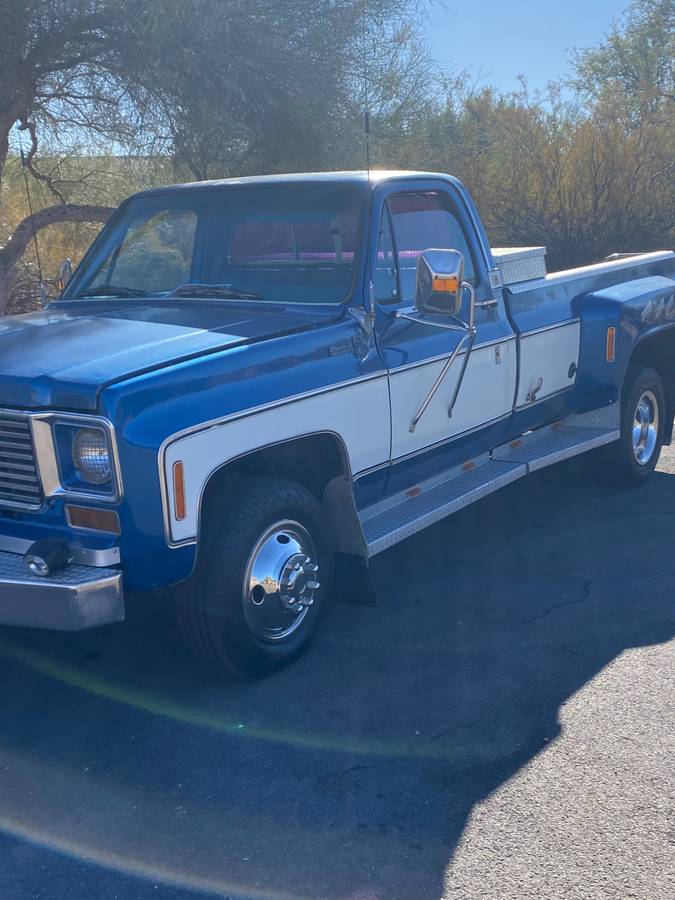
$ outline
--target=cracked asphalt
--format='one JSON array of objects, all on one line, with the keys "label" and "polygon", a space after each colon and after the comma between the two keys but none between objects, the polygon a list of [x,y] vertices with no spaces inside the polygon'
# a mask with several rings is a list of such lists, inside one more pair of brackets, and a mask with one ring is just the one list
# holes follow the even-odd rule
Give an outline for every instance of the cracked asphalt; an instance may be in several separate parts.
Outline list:
[{"label": "cracked asphalt", "polygon": [[0,898],[123,898],[182,900],[201,897],[381,900],[388,898],[674,898],[675,892],[673,840],[675,565],[675,450],[665,450],[659,470],[646,488],[625,492],[597,486],[573,463],[541,472],[494,495],[377,558],[374,569],[379,604],[375,609],[335,603],[310,654],[284,672],[259,683],[222,683],[199,670],[184,651],[162,599],[133,598],[128,622],[78,636],[0,629]]}]

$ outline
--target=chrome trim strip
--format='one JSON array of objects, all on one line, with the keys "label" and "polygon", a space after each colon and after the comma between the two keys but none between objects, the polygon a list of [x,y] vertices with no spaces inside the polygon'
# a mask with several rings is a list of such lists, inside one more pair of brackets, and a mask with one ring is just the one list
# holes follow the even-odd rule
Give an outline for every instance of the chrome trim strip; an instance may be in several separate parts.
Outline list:
[{"label": "chrome trim strip", "polygon": [[[75,564],[103,568],[119,565],[121,561],[120,549],[118,546],[102,549],[95,549],[69,546],[71,557],[71,562]],[[8,552],[23,555],[35,541],[6,535],[0,535],[0,552]]]},{"label": "chrome trim strip", "polygon": [[19,410],[10,410],[0,409],[0,416],[11,418],[19,419],[27,421],[30,432],[35,469],[37,480],[43,494],[43,501],[37,504],[24,503],[16,501],[4,500],[0,501],[0,509],[16,510],[28,512],[39,512],[45,508],[46,502],[45,494],[38,462],[38,457],[37,448],[31,415],[27,411]]},{"label": "chrome trim strip", "polygon": [[[196,544],[197,537],[174,543],[171,538],[170,525],[169,498],[164,462],[167,449],[173,443],[185,437],[231,422],[294,403],[298,401],[362,383],[388,377],[387,370],[378,372],[315,389],[245,410],[237,412],[183,429],[169,436],[160,444],[157,457],[165,543],[171,548]],[[306,437],[312,434],[325,432],[310,432],[296,437]],[[218,468],[234,460],[226,460],[219,464]],[[269,446],[285,442],[272,442]],[[342,443],[342,438],[337,436]]]},{"label": "chrome trim strip", "polygon": [[[65,413],[52,411],[44,413],[29,413],[34,439],[37,466],[41,478],[43,490],[46,498],[62,497],[70,499],[97,500],[107,503],[116,503],[123,497],[124,489],[114,426],[109,420],[102,416]],[[80,424],[84,427],[99,427],[105,431],[110,446],[113,469],[113,494],[104,494],[99,492],[77,491],[67,489],[61,483],[56,449],[53,437],[53,426],[60,422]]]},{"label": "chrome trim strip", "polygon": [[514,411],[510,410],[507,413],[483,423],[465,431],[452,435],[452,436],[404,455],[400,457],[392,458],[391,462],[392,466],[397,463],[405,461],[409,459],[439,448],[445,445],[494,425],[512,416]]},{"label": "chrome trim strip", "polygon": [[383,462],[367,468],[362,470],[354,475],[354,483],[361,478],[374,473],[382,469],[390,466],[392,460],[388,459]]},{"label": "chrome trim strip", "polygon": [[[520,412],[532,408],[541,403],[554,399],[571,390],[575,387],[575,382],[570,385],[548,395],[546,395],[532,402],[528,402],[519,406],[514,406],[513,412]],[[543,427],[547,426],[538,426]]]},{"label": "chrome trim strip", "polygon": [[501,422],[513,415],[513,410],[509,410],[507,413],[467,430],[456,434],[432,444],[411,452],[402,456],[393,458],[385,462],[361,471],[354,476],[355,481],[380,469],[388,467],[436,449],[438,449],[459,439],[465,437]]},{"label": "chrome trim strip", "polygon": [[163,455],[169,445],[189,435],[206,430],[230,422],[235,421],[319,395],[328,393],[362,383],[387,377],[387,369],[377,372],[318,388],[275,401],[232,413],[191,426],[177,432],[164,439],[159,449],[159,454]]},{"label": "chrome trim strip", "polygon": [[579,317],[572,317],[572,318],[528,331],[520,332],[519,337],[522,338],[538,334],[579,323],[581,321]]},{"label": "chrome trim strip", "polygon": [[[234,413],[186,428],[167,437],[160,445],[157,458],[163,519],[164,536],[167,546],[173,549],[197,544],[198,536],[176,542],[172,540],[170,528],[170,507],[165,468],[165,455],[169,446],[182,438],[222,425],[323,394],[329,393],[358,384],[382,378],[388,378],[391,373],[399,370],[383,370],[378,372],[319,388],[276,401]],[[356,473],[349,472],[352,484],[358,479],[373,472],[437,448],[458,439],[490,426],[512,415],[512,409],[504,415],[401,457],[389,459]],[[331,434],[338,438],[344,448],[344,443],[340,435],[334,432],[314,431],[296,435],[283,441],[274,441],[253,451],[248,451],[244,456],[251,452],[317,434]],[[516,340],[516,334],[484,343],[474,350]],[[448,358],[446,354],[432,360],[425,360],[406,367],[413,368],[433,363]],[[209,477],[219,468],[242,457],[236,456],[221,462],[211,471]],[[199,507],[201,508],[202,494],[200,494]],[[349,469],[349,461],[347,455],[347,465]]]},{"label": "chrome trim strip", "polygon": [[[104,416],[63,413],[57,411],[35,412],[24,410],[0,409],[0,415],[25,419],[29,422],[34,449],[36,468],[44,495],[46,500],[57,497],[87,500],[97,500],[108,503],[118,502],[123,497],[123,482],[114,426]],[[106,433],[110,445],[113,468],[113,494],[67,490],[61,484],[52,430],[53,424],[62,421],[70,423],[101,427]],[[37,513],[45,507],[45,503],[35,506],[20,504],[0,503],[0,508],[17,509]]]},{"label": "chrome trim strip", "polygon": [[[444,361],[450,356],[449,352],[444,354],[410,363],[405,364],[388,370],[390,375],[395,375],[402,372]],[[504,344],[517,340],[517,335],[513,334],[474,345],[472,355],[483,349],[486,349],[499,344]],[[463,349],[457,355],[462,356],[467,350]]]},{"label": "chrome trim strip", "polygon": [[[341,436],[336,432],[328,430],[318,430],[300,434],[278,441],[274,441],[256,448],[237,455],[218,463],[210,470],[201,487],[197,508],[198,514],[196,519],[199,526],[204,490],[211,477],[222,467],[259,451],[317,435],[326,434],[336,438],[340,446],[347,477],[353,486],[355,478],[352,472],[347,449]],[[165,441],[160,448],[158,459],[160,479],[160,489],[162,505],[164,533],[165,541],[170,549],[198,544],[199,531],[194,537],[187,538],[181,541],[173,541],[171,537],[170,524],[170,506],[166,480],[163,476],[164,464],[164,453],[169,444]]]},{"label": "chrome trim strip", "polygon": [[675,258],[675,254],[671,251],[653,251],[636,255],[629,258],[616,260],[607,260],[581,267],[550,273],[543,278],[525,282],[509,285],[505,288],[512,294],[515,295],[539,289],[551,287],[579,280],[590,276],[611,273],[615,271],[668,260]]}]

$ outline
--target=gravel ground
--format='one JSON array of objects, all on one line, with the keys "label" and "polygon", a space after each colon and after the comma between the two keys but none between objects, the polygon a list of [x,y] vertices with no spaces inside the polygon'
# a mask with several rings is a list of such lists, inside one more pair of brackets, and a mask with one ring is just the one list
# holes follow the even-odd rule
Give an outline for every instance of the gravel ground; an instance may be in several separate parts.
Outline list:
[{"label": "gravel ground", "polygon": [[675,451],[667,450],[650,485],[627,493],[595,486],[571,464],[533,475],[379,557],[373,567],[379,602],[376,609],[334,604],[311,654],[273,678],[253,684],[222,683],[195,667],[179,642],[170,615],[159,599],[132,598],[127,623],[78,636],[0,629],[0,899],[34,898],[299,898],[365,900],[392,898],[674,898],[673,761]]}]

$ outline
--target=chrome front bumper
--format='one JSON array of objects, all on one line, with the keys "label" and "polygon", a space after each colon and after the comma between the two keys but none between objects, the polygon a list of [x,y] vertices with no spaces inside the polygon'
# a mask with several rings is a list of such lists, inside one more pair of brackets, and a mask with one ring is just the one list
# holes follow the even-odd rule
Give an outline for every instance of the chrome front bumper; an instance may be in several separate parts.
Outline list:
[{"label": "chrome front bumper", "polygon": [[0,624],[68,631],[79,631],[124,620],[124,602],[120,570],[76,565],[70,565],[64,569],[45,578],[31,574],[26,567],[22,555],[0,551]]}]

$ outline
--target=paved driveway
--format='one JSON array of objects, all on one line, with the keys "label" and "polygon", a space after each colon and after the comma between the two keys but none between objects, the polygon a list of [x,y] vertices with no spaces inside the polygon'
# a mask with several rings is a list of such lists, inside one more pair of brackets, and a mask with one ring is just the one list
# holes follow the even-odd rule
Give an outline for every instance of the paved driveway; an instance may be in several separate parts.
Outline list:
[{"label": "paved driveway", "polygon": [[675,879],[666,831],[673,807],[673,635],[675,631],[675,453],[669,451],[648,487],[624,493],[593,486],[568,465],[533,475],[376,559],[377,609],[335,604],[311,653],[290,669],[259,684],[220,683],[193,666],[161,604],[138,601],[127,624],[78,636],[0,629],[0,898],[184,898],[208,895],[254,898],[429,898],[674,897]]}]

